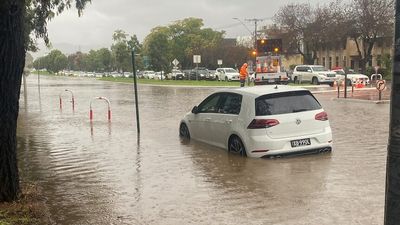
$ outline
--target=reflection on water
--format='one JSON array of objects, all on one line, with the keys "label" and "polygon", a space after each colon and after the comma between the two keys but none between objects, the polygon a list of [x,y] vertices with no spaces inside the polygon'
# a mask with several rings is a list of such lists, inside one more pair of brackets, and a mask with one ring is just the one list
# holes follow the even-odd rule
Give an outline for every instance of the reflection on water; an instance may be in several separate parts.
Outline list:
[{"label": "reflection on water", "polygon": [[[41,77],[41,97],[39,99],[34,75],[27,78],[29,98],[26,107],[30,111],[19,115],[18,140],[19,160],[22,180],[38,181],[46,194],[55,221],[59,224],[382,224],[383,218],[385,162],[388,132],[389,106],[370,104],[331,101],[330,97],[323,94],[315,95],[329,114],[334,138],[333,152],[329,154],[312,155],[271,160],[244,158],[228,154],[224,150],[193,141],[182,143],[178,136],[178,127],[180,118],[216,88],[183,88],[139,86],[139,99],[141,122],[141,135],[136,134],[136,119],[133,89],[131,85],[102,82],[89,79],[70,79],[54,77]],[[89,119],[89,102],[95,96],[104,96],[111,100],[113,117],[111,122],[107,122],[105,106],[101,104],[92,105],[96,115],[91,123]],[[76,98],[75,112],[70,109],[59,110],[58,94],[66,88],[73,90]]]}]

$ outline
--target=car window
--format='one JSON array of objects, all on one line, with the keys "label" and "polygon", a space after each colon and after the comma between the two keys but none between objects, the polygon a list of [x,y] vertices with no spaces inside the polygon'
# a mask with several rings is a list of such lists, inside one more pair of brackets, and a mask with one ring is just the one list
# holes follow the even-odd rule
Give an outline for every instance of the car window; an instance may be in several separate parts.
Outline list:
[{"label": "car window", "polygon": [[220,92],[219,94],[215,94],[208,97],[198,106],[198,112],[201,113],[216,113],[218,110],[218,104],[221,97],[221,96]]},{"label": "car window", "polygon": [[233,69],[229,68],[225,70],[227,73],[233,73],[238,72]]},{"label": "car window", "polygon": [[228,93],[226,94],[225,94],[222,100],[218,110],[219,113],[230,114],[238,114],[240,113],[242,98],[242,96],[238,94]]},{"label": "car window", "polygon": [[286,92],[270,94],[261,96],[256,98],[255,102],[256,116],[261,116],[282,114],[293,113],[297,112],[314,110],[321,109],[321,105],[319,103],[312,94],[308,91],[289,91],[291,92]]},{"label": "car window", "polygon": [[308,70],[304,67],[298,67],[297,66],[296,71],[301,72],[305,72]]},{"label": "car window", "polygon": [[311,68],[313,68],[313,71],[328,71],[325,67],[321,66],[316,66]]}]

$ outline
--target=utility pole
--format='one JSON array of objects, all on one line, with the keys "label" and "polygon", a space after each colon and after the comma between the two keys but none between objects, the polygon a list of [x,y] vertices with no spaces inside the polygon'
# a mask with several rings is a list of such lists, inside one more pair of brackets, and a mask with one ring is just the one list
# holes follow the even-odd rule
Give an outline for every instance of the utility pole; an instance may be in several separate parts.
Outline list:
[{"label": "utility pole", "polygon": [[257,43],[257,23],[263,21],[263,19],[260,19],[255,18],[251,19],[245,19],[245,21],[252,22],[254,22],[254,50],[256,53],[254,56],[254,60],[253,71],[255,71],[256,62],[257,52],[257,46],[258,48]]},{"label": "utility pole", "polygon": [[395,11],[395,26],[394,51],[392,83],[390,110],[389,140],[387,156],[386,177],[385,206],[384,221],[384,225],[396,225],[400,224],[400,103],[400,41],[400,0],[396,0]]}]

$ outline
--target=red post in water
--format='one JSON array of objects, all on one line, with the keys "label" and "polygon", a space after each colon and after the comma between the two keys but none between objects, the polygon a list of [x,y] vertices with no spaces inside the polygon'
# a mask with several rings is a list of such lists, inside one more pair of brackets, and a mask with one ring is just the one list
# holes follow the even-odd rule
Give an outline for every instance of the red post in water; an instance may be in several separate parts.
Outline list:
[{"label": "red post in water", "polygon": [[93,112],[91,108],[90,110],[90,120],[94,119],[93,118]]},{"label": "red post in water", "polygon": [[59,99],[60,109],[62,109],[62,101],[61,96]]}]

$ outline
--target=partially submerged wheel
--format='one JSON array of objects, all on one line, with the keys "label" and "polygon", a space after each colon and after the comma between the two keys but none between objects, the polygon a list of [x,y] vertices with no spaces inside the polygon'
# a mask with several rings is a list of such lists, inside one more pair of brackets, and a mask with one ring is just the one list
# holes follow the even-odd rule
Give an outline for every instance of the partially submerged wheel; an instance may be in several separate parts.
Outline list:
[{"label": "partially submerged wheel", "polygon": [[233,136],[229,139],[228,148],[228,152],[241,155],[242,156],[246,156],[246,151],[243,143],[239,137],[237,136]]},{"label": "partially submerged wheel", "polygon": [[190,139],[190,133],[188,128],[186,124],[185,123],[181,123],[179,130],[179,136],[184,139]]}]

